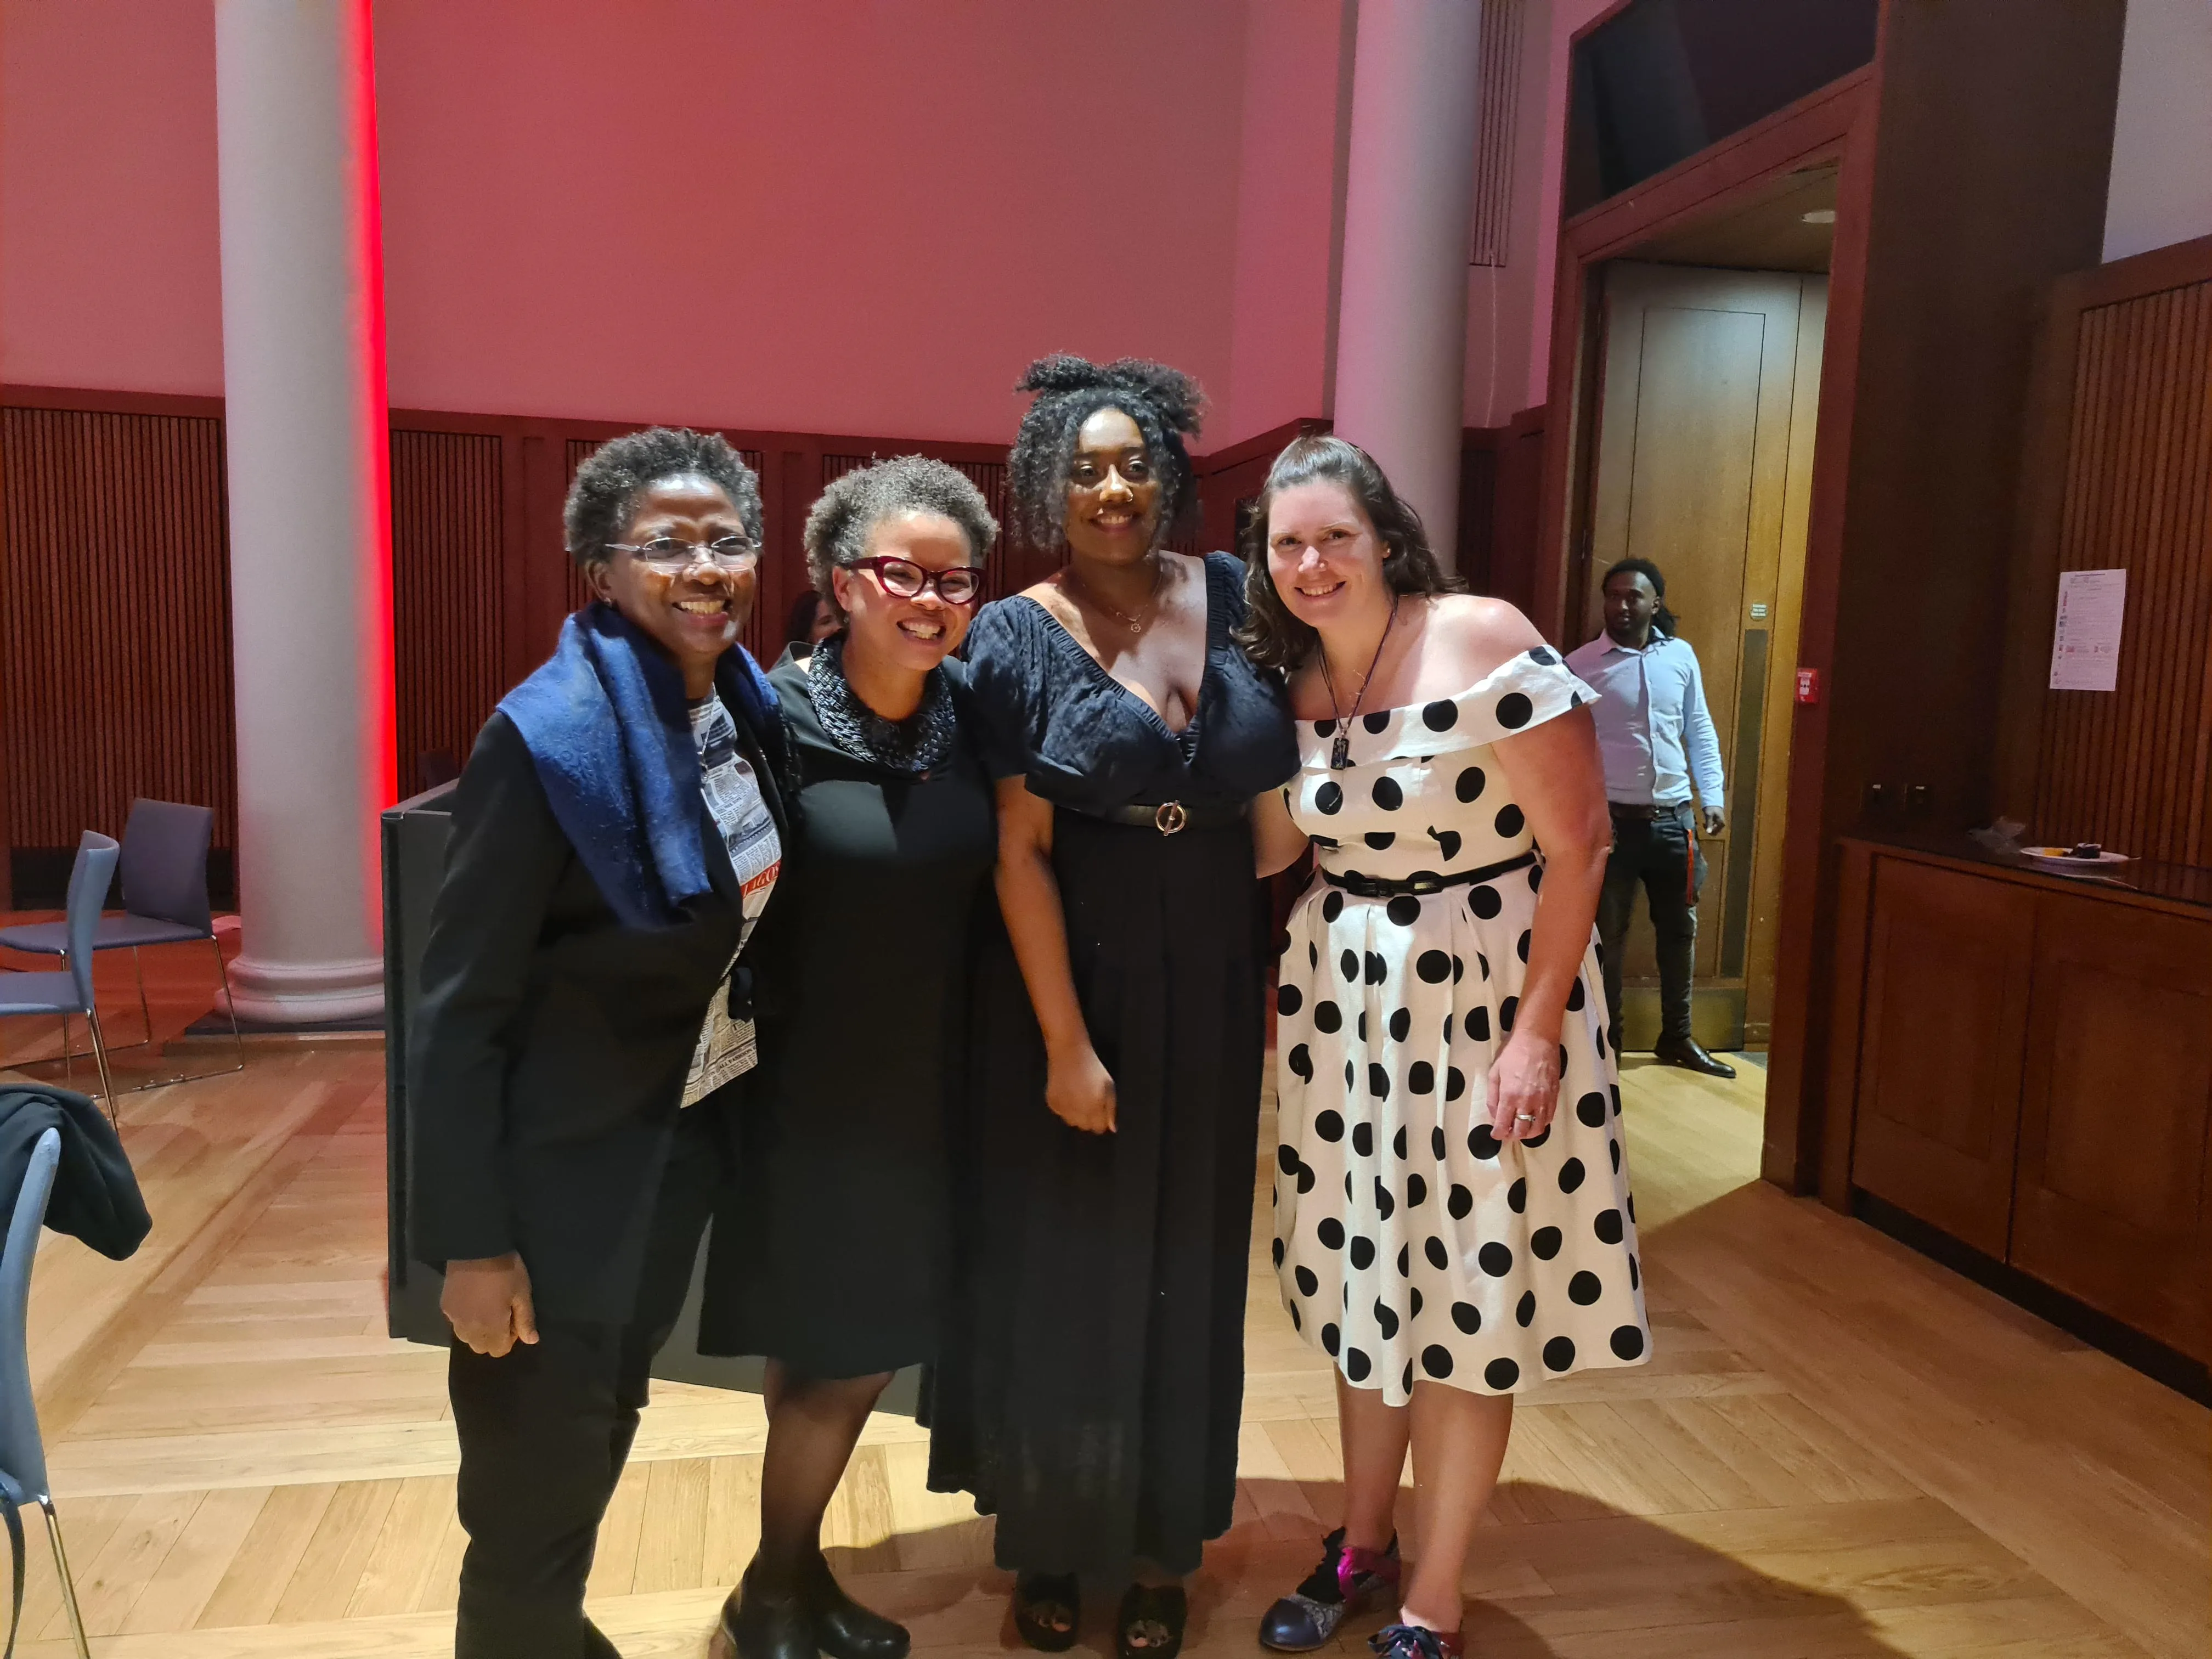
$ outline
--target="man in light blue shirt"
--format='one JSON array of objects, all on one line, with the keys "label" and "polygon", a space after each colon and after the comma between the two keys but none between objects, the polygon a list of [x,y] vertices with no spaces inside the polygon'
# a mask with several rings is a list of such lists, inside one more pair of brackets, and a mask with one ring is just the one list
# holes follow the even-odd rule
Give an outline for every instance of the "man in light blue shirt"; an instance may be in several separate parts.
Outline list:
[{"label": "man in light blue shirt", "polygon": [[1693,787],[1707,836],[1718,833],[1726,821],[1720,748],[1693,650],[1675,635],[1663,604],[1664,577],[1656,564],[1632,557],[1608,569],[1602,586],[1606,634],[1568,654],[1568,666],[1601,695],[1594,708],[1614,836],[1597,919],[1611,1021],[1609,1037],[1617,1052],[1620,1040],[1621,960],[1638,884],[1645,890],[1656,939],[1661,981],[1662,1030],[1655,1055],[1666,1063],[1720,1077],[1734,1077],[1734,1069],[1705,1050],[1691,1034],[1691,988],[1697,897],[1707,869],[1692,827]]}]

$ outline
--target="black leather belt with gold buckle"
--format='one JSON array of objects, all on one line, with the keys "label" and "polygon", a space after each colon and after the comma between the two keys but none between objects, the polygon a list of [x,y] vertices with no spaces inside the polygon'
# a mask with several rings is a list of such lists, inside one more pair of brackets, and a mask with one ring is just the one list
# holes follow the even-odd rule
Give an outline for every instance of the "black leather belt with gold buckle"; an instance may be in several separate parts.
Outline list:
[{"label": "black leather belt with gold buckle", "polygon": [[1245,820],[1249,811],[1248,804],[1189,804],[1172,800],[1155,805],[1133,804],[1098,815],[1109,823],[1153,830],[1162,836],[1171,836],[1187,830],[1206,830],[1228,827]]}]

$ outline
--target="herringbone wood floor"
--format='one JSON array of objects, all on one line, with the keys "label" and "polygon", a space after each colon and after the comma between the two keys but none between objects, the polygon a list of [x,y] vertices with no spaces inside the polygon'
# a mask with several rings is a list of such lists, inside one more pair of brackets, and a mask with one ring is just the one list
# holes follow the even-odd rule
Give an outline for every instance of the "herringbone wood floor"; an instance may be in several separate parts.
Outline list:
[{"label": "herringbone wood floor", "polygon": [[[1468,1577],[1474,1652],[1498,1655],[1856,1659],[1884,1655],[2199,1658],[2207,1651],[2207,1413],[1863,1228],[1755,1182],[1759,1072],[1731,1085],[1643,1068],[1624,1091],[1656,1335],[1655,1364],[1549,1385],[1524,1398],[1504,1486]],[[158,1219],[147,1248],[119,1265],[50,1234],[36,1274],[30,1340],[58,1498],[86,1610],[102,1655],[313,1658],[445,1654],[459,1548],[441,1353],[383,1337],[382,1048],[364,1043],[258,1046],[245,1075],[126,1097],[126,1137]],[[594,1615],[632,1657],[702,1655],[714,1610],[750,1554],[763,1419],[752,1397],[664,1384],[606,1523],[592,1586]],[[1255,1249],[1239,1515],[1194,1584],[1192,1655],[1249,1655],[1259,1610],[1304,1571],[1333,1514],[1337,1452],[1326,1363],[1292,1335]],[[830,1518],[833,1559],[859,1594],[911,1622],[922,1652],[981,1655],[1011,1645],[986,1521],[923,1487],[924,1437],[903,1418],[875,1419]],[[69,1651],[53,1577],[34,1532],[24,1653],[50,1659]]]}]

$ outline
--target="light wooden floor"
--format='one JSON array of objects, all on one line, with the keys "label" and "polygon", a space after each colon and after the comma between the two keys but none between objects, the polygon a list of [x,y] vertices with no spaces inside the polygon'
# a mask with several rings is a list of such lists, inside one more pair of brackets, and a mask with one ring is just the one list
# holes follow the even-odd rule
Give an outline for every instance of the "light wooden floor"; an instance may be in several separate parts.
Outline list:
[{"label": "light wooden floor", "polygon": [[[1624,1091],[1657,1343],[1652,1365],[1551,1384],[1524,1398],[1504,1484],[1468,1575],[1474,1652],[1487,1655],[1870,1659],[1881,1655],[2201,1658],[2207,1653],[2208,1413],[1865,1230],[1754,1182],[1761,1073],[1729,1085],[1646,1068]],[[168,1658],[443,1655],[459,1550],[441,1353],[384,1339],[381,1048],[257,1045],[246,1075],[128,1097],[126,1136],[157,1220],[147,1248],[118,1265],[49,1233],[35,1279],[30,1341],[62,1514],[100,1654]],[[702,1655],[714,1611],[750,1553],[763,1419],[751,1397],[664,1385],[603,1531],[592,1612],[631,1657]],[[1191,1654],[1249,1655],[1260,1609],[1304,1572],[1333,1515],[1336,1455],[1328,1370],[1291,1333],[1255,1250],[1239,1515],[1195,1584]],[[859,1595],[910,1621],[923,1652],[982,1655],[1010,1646],[986,1522],[921,1486],[926,1444],[906,1419],[877,1418],[830,1516],[832,1555]],[[34,1530],[26,1655],[56,1659],[69,1650],[51,1570]],[[1339,1650],[1361,1651],[1372,1620],[1346,1633]]]}]

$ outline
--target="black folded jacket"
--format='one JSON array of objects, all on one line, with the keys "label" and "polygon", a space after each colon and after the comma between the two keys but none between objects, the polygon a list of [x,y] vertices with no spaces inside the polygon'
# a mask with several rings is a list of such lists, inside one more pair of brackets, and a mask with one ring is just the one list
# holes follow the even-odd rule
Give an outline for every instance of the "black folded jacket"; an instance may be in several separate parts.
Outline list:
[{"label": "black folded jacket", "polygon": [[122,1260],[132,1255],[150,1231],[151,1220],[134,1172],[114,1130],[93,1098],[66,1090],[21,1084],[0,1085],[0,1218],[11,1214],[38,1139],[50,1127],[61,1131],[60,1156],[45,1224],[76,1238],[109,1259]]}]

